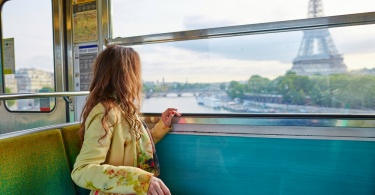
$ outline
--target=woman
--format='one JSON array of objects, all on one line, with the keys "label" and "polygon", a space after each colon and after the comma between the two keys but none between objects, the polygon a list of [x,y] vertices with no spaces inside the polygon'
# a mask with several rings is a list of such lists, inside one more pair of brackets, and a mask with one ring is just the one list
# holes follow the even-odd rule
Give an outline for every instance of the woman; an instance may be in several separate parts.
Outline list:
[{"label": "woman", "polygon": [[174,115],[181,116],[175,108],[169,108],[162,114],[162,118],[149,133],[146,125],[143,125],[139,117],[142,88],[141,71],[141,65],[139,55],[133,49],[119,46],[109,46],[99,54],[95,61],[93,69],[94,73],[92,82],[90,88],[90,94],[83,109],[82,116],[82,125],[80,131],[80,135],[82,147],[74,165],[72,173],[72,178],[77,185],[91,190],[91,194],[149,194],[153,195],[170,194],[169,190],[161,180],[157,178],[158,172],[158,163],[155,157],[154,141],[156,143],[163,138],[165,134],[169,132],[171,128],[171,121]]}]

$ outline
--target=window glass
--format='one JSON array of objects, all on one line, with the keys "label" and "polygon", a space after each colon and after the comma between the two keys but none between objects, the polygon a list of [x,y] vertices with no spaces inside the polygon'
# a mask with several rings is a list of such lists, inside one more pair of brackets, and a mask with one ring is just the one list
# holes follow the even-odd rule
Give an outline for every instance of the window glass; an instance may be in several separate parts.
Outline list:
[{"label": "window glass", "polygon": [[313,17],[309,12],[309,2],[315,1],[317,4],[318,16],[330,16],[374,11],[375,1],[371,0],[287,0],[282,1],[278,0],[257,1],[243,0],[222,1],[212,0],[194,0],[186,1],[160,0],[156,1],[144,0],[135,1],[125,0],[111,0],[113,32],[113,37],[125,37],[132,36],[188,30],[217,27],[258,23],[288,20],[301,19],[309,17]]},{"label": "window glass", "polygon": [[[26,93],[49,92],[55,91],[54,76],[53,43],[52,8],[51,0],[30,1],[26,0],[13,0],[5,3],[2,9],[2,31],[4,55],[2,56],[4,65],[4,82],[5,93]],[[7,108],[12,111],[49,111],[53,109],[55,105],[55,98],[39,98],[37,99],[7,100],[6,103]],[[6,48],[12,44],[13,48]]]},{"label": "window glass", "polygon": [[[161,112],[167,107],[178,107],[182,113],[343,113],[355,114],[372,113],[375,107],[373,98],[375,94],[373,88],[375,71],[374,67],[375,49],[373,45],[375,29],[373,25],[358,26],[305,31],[243,36],[186,41],[135,46],[140,51],[143,62],[144,93],[143,112]],[[235,0],[230,2],[206,0],[194,2],[194,0],[184,4],[174,1],[132,1],[112,0],[112,26],[114,38],[207,28],[259,23],[368,12],[375,6],[375,1],[369,0],[352,1],[326,0],[293,0],[281,1],[271,0],[266,3],[258,1]]]},{"label": "window glass", "polygon": [[143,112],[148,113],[161,112],[168,107],[178,107],[182,113],[322,113],[353,114],[373,114],[375,107],[375,48],[375,25],[363,25],[350,27],[254,35],[198,40],[143,45],[135,46],[141,55],[143,66],[144,95]]}]

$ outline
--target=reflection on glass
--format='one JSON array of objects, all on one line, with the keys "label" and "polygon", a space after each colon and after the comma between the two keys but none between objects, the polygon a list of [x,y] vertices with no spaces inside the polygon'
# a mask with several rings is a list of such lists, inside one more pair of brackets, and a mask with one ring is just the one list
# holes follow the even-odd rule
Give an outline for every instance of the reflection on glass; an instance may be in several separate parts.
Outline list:
[{"label": "reflection on glass", "polygon": [[[53,49],[52,14],[52,8],[51,1],[47,0],[35,2],[31,2],[26,0],[15,0],[13,1],[7,1],[2,8],[2,25],[3,38],[7,40],[11,40],[14,45],[14,51],[11,56],[9,52],[4,54],[3,59],[10,59],[14,61],[14,67],[11,72],[7,72],[4,76],[4,83],[5,93],[27,93],[50,92],[54,92],[54,72]],[[55,106],[55,98],[40,98],[34,99],[9,100],[5,101],[7,108],[12,111],[51,111]]]},{"label": "reflection on glass", "polygon": [[278,0],[257,1],[243,0],[220,1],[214,0],[192,0],[183,2],[170,0],[148,1],[112,0],[111,2],[113,31],[113,37],[124,37],[160,33],[207,28],[260,23],[288,20],[302,19],[310,17],[308,9],[313,5],[319,5],[318,10],[324,13],[316,16],[328,16],[350,14],[374,11],[375,1],[371,0],[347,0],[344,2],[340,0],[286,0],[282,1]]},{"label": "reflection on glass", "polygon": [[360,26],[337,28],[316,32],[293,32],[245,36],[145,45],[135,47],[141,55],[143,66],[144,94],[143,112],[161,112],[164,107],[178,107],[182,113],[325,113],[348,114],[372,114],[375,109],[375,50],[374,44],[375,25]]}]

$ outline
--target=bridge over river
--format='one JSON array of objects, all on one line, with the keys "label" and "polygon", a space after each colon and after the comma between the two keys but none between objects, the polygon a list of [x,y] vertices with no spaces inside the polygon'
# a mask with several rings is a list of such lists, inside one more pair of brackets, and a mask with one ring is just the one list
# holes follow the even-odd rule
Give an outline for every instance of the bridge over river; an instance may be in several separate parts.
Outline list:
[{"label": "bridge over river", "polygon": [[192,89],[190,90],[172,90],[161,92],[147,92],[145,95],[146,98],[157,97],[179,97],[194,96],[198,96],[198,94],[207,93],[205,94],[209,93],[214,94],[222,92],[221,90],[215,90],[197,89]]}]

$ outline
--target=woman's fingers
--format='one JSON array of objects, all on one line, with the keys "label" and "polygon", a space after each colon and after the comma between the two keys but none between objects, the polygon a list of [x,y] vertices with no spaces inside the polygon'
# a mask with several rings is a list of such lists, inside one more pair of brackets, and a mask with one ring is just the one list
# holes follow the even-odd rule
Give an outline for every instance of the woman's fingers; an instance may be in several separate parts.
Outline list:
[{"label": "woman's fingers", "polygon": [[171,194],[169,190],[166,186],[159,178],[153,177],[152,177],[150,181],[149,189],[147,194],[150,195],[169,195]]},{"label": "woman's fingers", "polygon": [[175,115],[177,116],[181,116],[181,113],[177,112],[177,109],[175,108],[169,108],[163,112],[162,115],[162,121],[163,121],[165,126],[169,127],[171,124],[172,119]]},{"label": "woman's fingers", "polygon": [[181,115],[178,111],[177,113],[177,109],[173,110],[168,112],[173,116],[176,115],[178,116],[182,116]]},{"label": "woman's fingers", "polygon": [[174,115],[181,116],[181,113],[178,112],[177,109],[173,108],[169,108],[164,112],[166,113],[168,117],[173,117]]},{"label": "woman's fingers", "polygon": [[162,190],[160,185],[159,184],[157,188],[155,188],[156,193],[159,195],[164,195],[163,190]]},{"label": "woman's fingers", "polygon": [[147,194],[150,195],[157,195],[157,193],[153,186],[152,187],[150,183],[149,189]]},{"label": "woman's fingers", "polygon": [[163,185],[160,186],[162,190],[165,195],[170,195],[171,194],[169,190],[166,185],[162,182],[161,184]]}]

